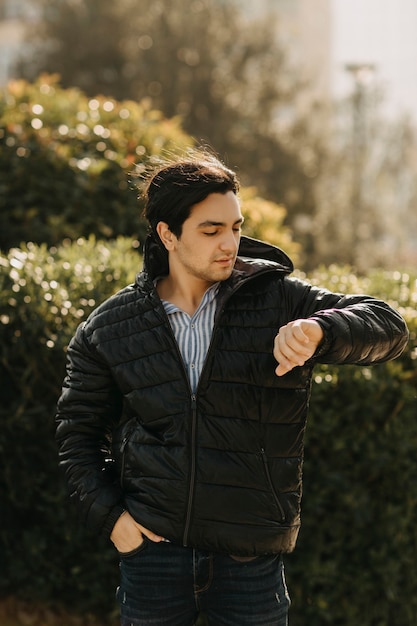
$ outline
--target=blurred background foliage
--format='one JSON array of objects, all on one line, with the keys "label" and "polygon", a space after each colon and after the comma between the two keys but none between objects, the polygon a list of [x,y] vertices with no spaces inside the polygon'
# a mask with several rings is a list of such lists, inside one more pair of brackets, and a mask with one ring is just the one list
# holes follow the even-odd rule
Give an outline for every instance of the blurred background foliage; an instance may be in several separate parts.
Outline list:
[{"label": "blurred background foliage", "polygon": [[[160,112],[149,108],[149,102],[117,101],[101,96],[90,98],[75,88],[63,89],[58,85],[56,76],[43,75],[34,83],[13,80],[0,95],[0,169],[2,176],[0,187],[0,246],[4,251],[25,241],[38,243],[57,244],[64,239],[76,240],[86,234],[93,234],[99,238],[112,239],[124,234],[143,245],[147,230],[146,222],[141,215],[140,183],[149,163],[157,158],[164,159],[184,152],[195,143],[181,128],[177,119],[166,120]],[[286,213],[284,207],[260,197],[256,187],[242,188],[242,209],[246,219],[245,233],[253,237],[267,239],[296,257],[300,247],[293,241],[289,227],[284,225]]]},{"label": "blurred background foliage", "polygon": [[168,118],[180,116],[184,129],[198,141],[208,142],[234,167],[238,168],[244,184],[255,184],[274,201],[285,204],[295,212],[312,208],[311,178],[290,139],[302,134],[304,143],[309,143],[308,126],[300,120],[299,126],[280,136],[275,123],[281,112],[287,110],[294,96],[298,82],[285,60],[284,51],[276,36],[276,18],[269,15],[248,20],[237,1],[205,0],[178,0],[174,3],[169,0],[124,0],[115,4],[112,0],[61,1],[53,4],[44,0],[37,0],[42,18],[37,28],[31,27],[28,36],[33,45],[28,56],[22,56],[18,69],[22,77],[33,80],[43,71],[60,73],[63,87],[78,86],[89,96],[101,93],[120,99],[147,100]]},{"label": "blurred background foliage", "polygon": [[[417,619],[417,575],[414,565],[417,543],[416,518],[417,512],[415,451],[417,444],[416,399],[417,369],[417,274],[375,271],[360,279],[347,266],[318,269],[308,277],[313,282],[341,292],[365,292],[383,296],[404,314],[411,332],[409,347],[402,357],[393,362],[369,368],[317,366],[306,443],[303,525],[297,550],[285,559],[292,598],[291,624],[295,626],[352,625],[411,626]],[[118,559],[110,543],[92,535],[78,525],[58,469],[53,417],[64,373],[65,348],[76,327],[98,303],[132,280],[142,264],[141,256],[128,237],[103,242],[93,236],[51,247],[29,243],[1,255],[0,304],[0,416],[1,492],[0,559],[2,566],[0,596],[16,596],[36,606],[49,607],[49,611],[72,611],[80,616],[78,624],[93,624],[92,619],[100,619],[102,624],[117,624],[117,611],[111,590],[118,582]],[[35,622],[36,626],[48,624],[43,612]]]},{"label": "blurred background foliage", "polygon": [[413,268],[417,259],[415,236],[417,229],[417,131],[408,118],[384,118],[380,105],[384,96],[382,88],[376,83],[370,85],[357,79],[350,97],[343,101],[321,100],[291,53],[292,42],[277,11],[246,11],[239,0],[143,0],[139,3],[134,0],[59,0],[51,4],[48,0],[30,0],[38,17],[29,22],[24,46],[14,74],[33,82],[42,72],[59,73],[62,87],[79,87],[90,99],[99,94],[118,101],[131,100],[152,111],[159,110],[166,119],[179,121],[182,129],[196,141],[210,144],[231,167],[236,168],[245,186],[256,185],[261,196],[286,208],[285,222],[301,245],[300,262],[304,269],[312,269],[320,263],[350,263],[364,273],[371,267],[395,268],[396,264]]},{"label": "blurred background foliage", "polygon": [[148,106],[128,101],[120,103],[104,97],[88,98],[76,88],[64,90],[57,85],[57,77],[43,76],[33,84],[22,81],[12,81],[0,96],[1,122],[0,167],[3,175],[0,190],[0,243],[2,250],[29,240],[41,243],[56,244],[66,237],[73,239],[89,233],[105,238],[111,238],[121,234],[143,239],[146,227],[140,219],[140,212],[134,188],[128,181],[128,171],[151,155],[158,155],[163,150],[178,150],[190,144],[190,139],[174,120],[168,121],[159,113]]}]

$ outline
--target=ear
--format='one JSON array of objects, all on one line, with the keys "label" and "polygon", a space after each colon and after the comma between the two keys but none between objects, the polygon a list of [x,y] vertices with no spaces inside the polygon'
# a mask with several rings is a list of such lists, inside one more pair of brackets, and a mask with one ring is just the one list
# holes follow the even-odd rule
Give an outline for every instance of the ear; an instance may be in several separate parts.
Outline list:
[{"label": "ear", "polygon": [[171,231],[167,223],[160,221],[156,227],[156,231],[166,249],[169,251],[173,250],[175,245],[176,237]]}]

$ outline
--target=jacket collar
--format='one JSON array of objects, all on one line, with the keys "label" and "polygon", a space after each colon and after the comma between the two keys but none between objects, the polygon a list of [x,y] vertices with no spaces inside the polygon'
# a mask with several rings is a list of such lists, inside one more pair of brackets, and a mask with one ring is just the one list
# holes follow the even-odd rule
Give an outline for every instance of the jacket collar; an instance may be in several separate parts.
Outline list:
[{"label": "jacket collar", "polygon": [[[240,242],[238,255],[232,275],[232,282],[238,281],[256,274],[269,270],[276,270],[286,275],[292,272],[294,267],[292,262],[286,253],[279,248],[273,245],[250,237],[242,236]],[[150,279],[151,280],[168,273],[168,256],[166,251],[156,240],[154,234],[149,234],[145,242],[143,270],[137,277],[137,282],[142,283]]]}]

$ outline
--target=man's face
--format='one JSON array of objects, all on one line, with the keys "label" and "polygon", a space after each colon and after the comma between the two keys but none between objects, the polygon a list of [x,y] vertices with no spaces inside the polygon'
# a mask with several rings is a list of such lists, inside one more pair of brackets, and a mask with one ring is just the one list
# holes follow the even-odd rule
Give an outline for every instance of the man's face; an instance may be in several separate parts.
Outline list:
[{"label": "man's face", "polygon": [[210,284],[225,280],[231,275],[237,254],[243,220],[238,199],[233,192],[229,190],[226,194],[214,193],[193,207],[190,216],[183,224],[181,236],[178,238],[173,235],[173,246],[170,252],[170,273],[174,271],[179,279],[198,279]]}]

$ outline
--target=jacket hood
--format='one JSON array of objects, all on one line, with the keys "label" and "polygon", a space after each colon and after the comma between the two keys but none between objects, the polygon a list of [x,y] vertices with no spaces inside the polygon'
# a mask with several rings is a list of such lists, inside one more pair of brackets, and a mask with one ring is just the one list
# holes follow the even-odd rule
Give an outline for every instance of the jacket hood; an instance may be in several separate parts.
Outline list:
[{"label": "jacket hood", "polygon": [[[285,274],[291,273],[294,268],[293,263],[286,253],[279,248],[271,244],[252,238],[246,236],[242,236],[240,242],[238,256],[235,265],[235,271],[247,273],[255,273],[269,268],[279,270]],[[145,240],[143,273],[151,279],[168,273],[168,256],[166,250],[156,241],[155,237],[151,232]]]}]

